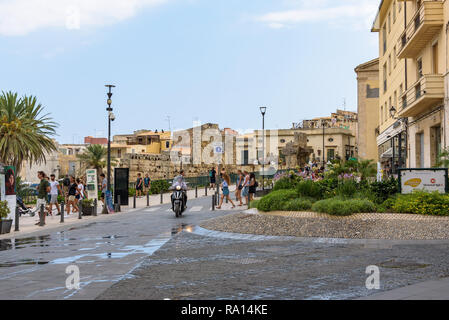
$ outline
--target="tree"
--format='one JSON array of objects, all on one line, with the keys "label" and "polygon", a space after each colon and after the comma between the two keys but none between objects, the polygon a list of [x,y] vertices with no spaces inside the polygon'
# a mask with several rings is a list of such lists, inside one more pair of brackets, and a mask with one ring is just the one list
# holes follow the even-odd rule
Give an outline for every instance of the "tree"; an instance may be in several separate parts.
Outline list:
[{"label": "tree", "polygon": [[449,166],[449,148],[445,148],[447,149],[444,149],[439,153],[437,161],[435,165],[436,168],[448,168]]},{"label": "tree", "polygon": [[[84,153],[76,155],[83,165],[87,168],[92,168],[97,170],[97,175],[100,175],[103,170],[103,168],[107,166],[107,149],[101,145],[89,145]],[[115,165],[115,159],[111,158],[111,165]]]},{"label": "tree", "polygon": [[377,172],[377,165],[372,161],[374,160],[360,160],[358,163],[357,169],[360,175],[361,179],[362,180],[366,180],[367,178],[376,176]]},{"label": "tree", "polygon": [[51,152],[58,150],[51,136],[55,135],[55,129],[57,125],[48,114],[43,114],[44,108],[42,105],[37,103],[36,97],[32,96],[19,98],[17,93],[7,92],[3,92],[0,96],[0,162],[15,166],[18,173],[24,161],[28,161],[30,165],[34,163],[41,163],[46,161],[46,155]]}]

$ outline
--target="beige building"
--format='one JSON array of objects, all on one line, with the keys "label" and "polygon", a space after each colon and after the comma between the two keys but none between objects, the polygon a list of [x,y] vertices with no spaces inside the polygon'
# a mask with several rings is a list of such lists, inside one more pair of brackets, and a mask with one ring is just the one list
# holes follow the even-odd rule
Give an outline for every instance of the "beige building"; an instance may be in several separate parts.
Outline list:
[{"label": "beige building", "polygon": [[408,1],[382,0],[372,30],[379,33],[379,57],[381,87],[379,101],[379,128],[380,134],[377,139],[380,159],[386,168],[391,168],[394,174],[398,167],[430,167],[435,165],[438,154],[443,147],[447,146],[448,136],[447,105],[445,108],[445,99],[448,95],[445,89],[445,81],[448,65],[447,40],[445,26],[449,18],[449,5],[447,1],[413,0]]},{"label": "beige building", "polygon": [[358,155],[361,159],[368,159],[377,162],[378,160],[378,152],[377,141],[379,121],[379,59],[377,58],[359,65],[355,69],[357,79],[358,111],[357,109],[358,119],[357,141]]}]

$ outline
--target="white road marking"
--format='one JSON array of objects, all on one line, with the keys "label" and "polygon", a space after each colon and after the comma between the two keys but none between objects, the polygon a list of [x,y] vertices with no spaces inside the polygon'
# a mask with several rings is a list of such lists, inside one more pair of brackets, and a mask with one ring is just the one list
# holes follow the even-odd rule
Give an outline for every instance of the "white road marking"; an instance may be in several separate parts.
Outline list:
[{"label": "white road marking", "polygon": [[202,210],[204,208],[201,206],[197,206],[193,207],[188,211],[193,212],[198,212]]},{"label": "white road marking", "polygon": [[160,209],[160,207],[154,207],[156,208],[152,208],[144,210],[146,212],[152,212],[156,211]]}]

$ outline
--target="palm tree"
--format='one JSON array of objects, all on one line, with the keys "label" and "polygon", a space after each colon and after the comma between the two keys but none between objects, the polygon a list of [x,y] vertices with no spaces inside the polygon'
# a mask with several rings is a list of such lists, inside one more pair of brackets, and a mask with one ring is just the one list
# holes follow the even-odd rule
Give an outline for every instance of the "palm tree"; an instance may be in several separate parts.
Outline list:
[{"label": "palm tree", "polygon": [[42,105],[37,103],[36,97],[32,96],[19,98],[17,93],[7,92],[3,92],[0,96],[0,162],[7,164],[14,165],[19,172],[24,161],[28,161],[30,165],[34,163],[41,163],[46,161],[46,156],[49,152],[56,151],[57,148],[50,136],[55,135],[55,129],[57,125],[48,114],[42,114],[44,109]]},{"label": "palm tree", "polygon": [[357,169],[360,175],[361,179],[362,180],[366,180],[367,178],[376,176],[377,172],[377,165],[372,161],[374,160],[362,160],[358,162],[358,164]]},{"label": "palm tree", "polygon": [[446,148],[441,151],[438,156],[437,162],[435,165],[436,168],[448,168],[449,166],[449,148]]},{"label": "palm tree", "polygon": [[[97,176],[99,176],[103,170],[103,169],[107,164],[107,149],[101,145],[89,145],[84,153],[76,155],[83,165],[87,168],[92,168],[97,170]],[[111,165],[115,165],[115,159],[111,158]]]}]

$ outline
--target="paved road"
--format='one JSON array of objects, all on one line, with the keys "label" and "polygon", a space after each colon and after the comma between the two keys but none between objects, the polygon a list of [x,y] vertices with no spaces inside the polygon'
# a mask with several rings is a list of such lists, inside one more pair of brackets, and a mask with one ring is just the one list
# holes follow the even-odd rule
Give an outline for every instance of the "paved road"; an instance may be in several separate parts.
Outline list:
[{"label": "paved road", "polygon": [[[22,238],[0,240],[0,299],[93,299],[117,281],[126,277],[142,260],[150,255],[184,227],[188,225],[196,225],[204,220],[231,212],[231,210],[210,211],[211,197],[190,200],[184,217],[176,219],[169,205],[160,205],[125,214],[108,216],[74,226],[61,227],[47,231],[43,230]],[[66,290],[65,283],[68,276],[65,272],[68,265],[79,266],[81,285],[80,290]]]}]

